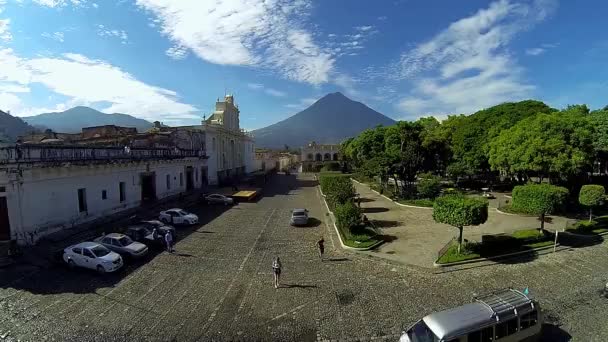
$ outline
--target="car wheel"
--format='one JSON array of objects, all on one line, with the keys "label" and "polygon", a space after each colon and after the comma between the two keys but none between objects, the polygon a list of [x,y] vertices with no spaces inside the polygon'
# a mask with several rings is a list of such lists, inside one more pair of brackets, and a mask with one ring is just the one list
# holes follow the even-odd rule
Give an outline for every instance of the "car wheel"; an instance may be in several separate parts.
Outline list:
[{"label": "car wheel", "polygon": [[76,265],[74,261],[72,259],[68,259],[68,267],[71,269],[75,269]]},{"label": "car wheel", "polygon": [[99,265],[96,268],[97,272],[100,274],[105,274],[106,272],[103,266]]}]

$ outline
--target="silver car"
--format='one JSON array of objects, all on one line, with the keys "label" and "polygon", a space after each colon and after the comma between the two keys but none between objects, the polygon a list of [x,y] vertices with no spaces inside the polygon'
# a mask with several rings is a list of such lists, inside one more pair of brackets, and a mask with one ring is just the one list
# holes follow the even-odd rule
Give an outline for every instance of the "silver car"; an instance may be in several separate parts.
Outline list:
[{"label": "silver car", "polygon": [[291,216],[290,223],[293,226],[303,225],[307,225],[308,223],[308,210],[306,209],[294,209]]},{"label": "silver car", "polygon": [[134,257],[141,257],[147,254],[148,250],[147,246],[139,242],[133,241],[129,236],[122,234],[116,233],[112,233],[104,236],[99,237],[94,241],[113,251],[123,255]]},{"label": "silver car", "polygon": [[230,205],[234,204],[234,199],[220,194],[212,194],[206,196],[205,199],[208,204],[217,204]]}]

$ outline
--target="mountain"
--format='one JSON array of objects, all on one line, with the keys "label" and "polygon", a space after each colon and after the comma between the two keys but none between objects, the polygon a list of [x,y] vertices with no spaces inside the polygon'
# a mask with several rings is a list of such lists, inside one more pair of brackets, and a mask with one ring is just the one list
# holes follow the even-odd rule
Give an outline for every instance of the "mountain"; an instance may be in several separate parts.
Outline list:
[{"label": "mountain", "polygon": [[303,146],[312,141],[329,144],[339,143],[346,138],[354,136],[366,129],[381,125],[387,126],[395,124],[395,121],[359,102],[354,101],[348,98],[341,93],[337,92],[326,95],[306,109],[278,123],[253,131],[256,146],[268,148],[281,148],[287,145],[293,148]]},{"label": "mountain", "polygon": [[37,127],[42,126],[50,129],[56,132],[67,133],[79,133],[83,127],[87,127],[107,125],[113,125],[127,127],[135,127],[140,131],[145,131],[153,126],[151,122],[125,114],[113,113],[115,114],[106,114],[91,108],[82,106],[78,106],[62,112],[46,113],[22,118],[29,124]]},{"label": "mountain", "polygon": [[29,125],[20,118],[14,117],[8,113],[4,112],[0,109],[0,141],[15,141],[18,136],[31,132],[35,130],[35,128]]}]

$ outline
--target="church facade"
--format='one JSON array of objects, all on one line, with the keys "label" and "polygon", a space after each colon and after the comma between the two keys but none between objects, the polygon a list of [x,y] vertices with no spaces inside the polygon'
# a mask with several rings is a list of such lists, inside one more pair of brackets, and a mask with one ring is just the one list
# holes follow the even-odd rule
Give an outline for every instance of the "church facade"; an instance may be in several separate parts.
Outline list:
[{"label": "church facade", "polygon": [[231,182],[235,178],[254,171],[254,163],[255,149],[253,136],[240,127],[240,111],[234,100],[233,95],[226,95],[223,101],[217,100],[215,106],[215,110],[210,117],[203,120],[201,129],[205,132],[207,151],[209,157],[207,165],[208,178],[209,184],[222,184]]}]

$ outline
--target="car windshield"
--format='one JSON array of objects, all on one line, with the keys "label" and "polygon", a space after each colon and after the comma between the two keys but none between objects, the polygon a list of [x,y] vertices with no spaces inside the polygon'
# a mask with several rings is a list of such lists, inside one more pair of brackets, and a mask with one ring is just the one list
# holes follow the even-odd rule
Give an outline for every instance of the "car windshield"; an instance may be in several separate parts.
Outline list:
[{"label": "car windshield", "polygon": [[96,246],[91,249],[91,250],[96,257],[102,257],[110,253],[110,249],[109,251],[106,247],[100,246]]},{"label": "car windshield", "polygon": [[130,237],[124,236],[120,238],[119,237],[118,241],[121,246],[126,246],[130,245],[133,242]]},{"label": "car windshield", "polygon": [[182,210],[175,211],[177,212],[177,213],[183,216],[188,215],[188,214],[187,212]]},{"label": "car windshield", "polygon": [[435,337],[433,333],[424,322],[420,319],[407,333],[407,334],[411,342],[433,342]]},{"label": "car windshield", "polygon": [[305,212],[301,211],[295,211],[294,213],[293,211],[293,216],[305,216]]}]

